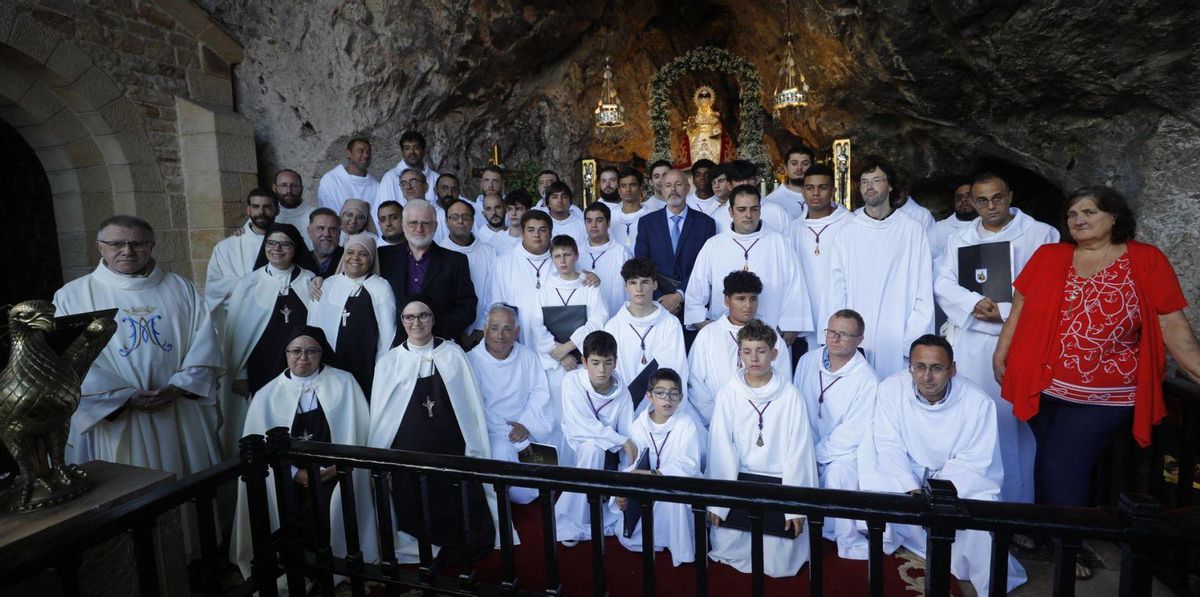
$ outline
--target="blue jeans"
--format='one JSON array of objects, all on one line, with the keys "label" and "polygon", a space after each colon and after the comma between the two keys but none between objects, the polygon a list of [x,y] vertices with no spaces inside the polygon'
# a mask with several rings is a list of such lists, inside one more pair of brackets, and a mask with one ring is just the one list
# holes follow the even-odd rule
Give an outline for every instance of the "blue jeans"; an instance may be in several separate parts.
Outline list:
[{"label": "blue jeans", "polygon": [[1035,462],[1035,502],[1041,504],[1085,507],[1089,505],[1091,474],[1099,456],[1116,432],[1122,430],[1128,431],[1133,412],[1133,406],[1114,406],[1081,404],[1065,401],[1042,393],[1038,413],[1028,421],[1035,436],[1037,447]]}]

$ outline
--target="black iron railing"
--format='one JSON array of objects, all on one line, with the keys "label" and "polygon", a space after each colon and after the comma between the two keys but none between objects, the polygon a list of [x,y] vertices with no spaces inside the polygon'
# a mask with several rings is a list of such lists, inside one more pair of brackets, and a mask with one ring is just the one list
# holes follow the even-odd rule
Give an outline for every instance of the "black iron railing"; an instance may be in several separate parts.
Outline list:
[{"label": "black iron railing", "polygon": [[[952,483],[929,479],[921,496],[913,496],[779,486],[532,465],[294,440],[282,426],[264,436],[248,436],[242,440],[243,480],[247,483],[254,548],[253,579],[260,592],[274,596],[277,576],[285,574],[291,591],[303,590],[305,576],[328,579],[334,574],[351,577],[354,595],[364,595],[363,581],[456,595],[557,595],[561,593],[552,493],[567,491],[588,495],[593,537],[602,537],[601,496],[637,496],[642,506],[644,594],[654,595],[653,504],[657,501],[689,504],[695,517],[697,594],[708,594],[707,545],[707,507],[718,506],[748,509],[752,524],[752,573],[747,580],[752,595],[763,594],[762,515],[769,510],[804,513],[809,523],[811,595],[823,595],[822,526],[827,518],[866,520],[869,541],[868,588],[871,595],[882,595],[884,584],[883,533],[887,522],[923,526],[927,532],[926,596],[950,595],[950,547],[958,530],[980,530],[992,533],[991,596],[1005,595],[1009,546],[1014,533],[1051,538],[1055,546],[1054,594],[1074,595],[1074,563],[1083,538],[1113,541],[1123,548],[1120,595],[1150,595],[1154,559],[1168,549],[1189,545],[1192,540],[1183,525],[1189,512],[1164,512],[1152,498],[1136,494],[1123,495],[1118,508],[1070,508],[958,499]],[[422,490],[429,479],[449,479],[458,485],[465,504],[471,483],[493,484],[499,508],[502,577],[498,583],[478,582],[472,570],[452,576],[437,567],[426,532],[418,534],[420,564],[414,568],[400,566],[395,559],[391,510],[391,476],[408,475],[414,482],[416,502],[428,521],[429,505]],[[267,470],[273,470],[278,497],[296,490],[289,467],[308,468],[312,497],[320,496],[318,467],[336,465],[341,482],[347,556],[335,558],[327,541],[314,543],[295,530],[298,523],[281,514],[280,530],[273,534],[268,524]],[[511,511],[507,489],[514,486],[539,489],[546,577],[536,588],[517,582]],[[375,507],[381,562],[363,562],[358,535],[356,504],[365,498]],[[592,574],[595,595],[605,594],[605,568],[601,541],[593,541]],[[370,470],[374,496],[355,496],[349,478],[353,469]],[[309,528],[328,530],[328,512],[312,507]]]}]

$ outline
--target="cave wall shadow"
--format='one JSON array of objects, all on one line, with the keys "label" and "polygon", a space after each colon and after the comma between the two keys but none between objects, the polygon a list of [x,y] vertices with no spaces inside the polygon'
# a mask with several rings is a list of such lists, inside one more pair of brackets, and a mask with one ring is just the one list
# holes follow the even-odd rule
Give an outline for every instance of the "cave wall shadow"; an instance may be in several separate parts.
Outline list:
[{"label": "cave wall shadow", "polygon": [[1055,227],[1062,233],[1062,213],[1065,196],[1063,189],[1033,171],[1005,159],[993,157],[980,157],[973,160],[959,173],[937,174],[916,179],[907,185],[911,196],[921,204],[932,211],[936,219],[946,218],[952,213],[953,186],[960,177],[971,179],[984,172],[992,172],[1005,179],[1013,192],[1013,205],[1035,219]]}]

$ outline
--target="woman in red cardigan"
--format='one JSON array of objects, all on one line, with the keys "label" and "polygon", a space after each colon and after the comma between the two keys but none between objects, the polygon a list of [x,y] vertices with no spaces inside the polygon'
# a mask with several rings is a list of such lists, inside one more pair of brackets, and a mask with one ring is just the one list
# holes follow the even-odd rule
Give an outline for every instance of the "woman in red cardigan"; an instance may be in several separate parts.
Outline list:
[{"label": "woman in red cardigan", "polygon": [[[1136,222],[1122,195],[1107,186],[1091,186],[1074,191],[1066,200],[1065,222],[1069,235],[1067,242],[1041,246],[1014,283],[1013,307],[999,338],[992,364],[1004,398],[1013,403],[1015,416],[1028,421],[1036,439],[1035,486],[1036,503],[1077,506],[1088,506],[1091,472],[1098,457],[1114,433],[1133,421],[1133,435],[1142,447],[1150,444],[1151,427],[1166,414],[1161,391],[1166,361],[1163,344],[1187,376],[1200,381],[1200,344],[1182,310],[1187,304],[1172,266],[1160,249],[1134,240]],[[1090,578],[1090,569],[1077,565],[1077,577]]]}]

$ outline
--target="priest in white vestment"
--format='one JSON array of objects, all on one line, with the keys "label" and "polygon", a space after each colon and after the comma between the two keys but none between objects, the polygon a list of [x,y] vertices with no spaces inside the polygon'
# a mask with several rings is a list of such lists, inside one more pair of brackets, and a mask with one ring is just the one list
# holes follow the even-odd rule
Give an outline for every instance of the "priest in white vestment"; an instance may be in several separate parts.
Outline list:
[{"label": "priest in white vestment", "polygon": [[1012,193],[1004,180],[997,175],[987,175],[973,185],[978,201],[979,217],[967,228],[950,238],[946,249],[938,263],[934,288],[938,304],[947,315],[947,338],[955,349],[958,373],[992,397],[996,408],[1001,459],[1003,463],[1004,479],[1000,499],[1004,501],[1032,503],[1034,498],[1034,462],[1036,443],[1029,425],[1012,415],[1012,404],[1000,397],[1000,386],[996,383],[991,364],[1003,323],[1009,316],[1012,306],[1010,301],[997,302],[959,284],[959,248],[994,243],[1009,243],[1010,272],[984,272],[983,276],[1008,275],[1015,281],[1033,253],[1043,244],[1059,242],[1059,233],[1055,228],[1035,220],[1011,205]]},{"label": "priest in white vestment", "polygon": [[435,187],[440,174],[426,163],[426,143],[424,137],[418,132],[409,130],[402,133],[400,142],[403,159],[381,176],[375,200],[374,211],[386,201],[397,201],[403,206],[406,202],[400,188],[399,180],[401,175],[407,170],[414,169],[422,173],[427,183],[425,198],[432,203],[437,199]]},{"label": "priest in white vestment", "polygon": [[[482,394],[465,353],[453,342],[433,337],[434,314],[426,299],[417,294],[399,311],[407,339],[388,352],[378,363],[370,400],[370,422],[368,446],[488,459],[492,457]],[[464,544],[459,542],[463,515],[461,495],[449,479],[431,477],[427,479],[430,520],[423,519],[410,477],[393,477],[393,523],[396,557],[400,562],[411,563],[419,560],[418,544],[415,536],[424,523],[433,527],[430,539],[438,559],[446,564],[459,564],[484,554],[498,545],[499,535],[495,493],[491,485],[470,484],[467,500],[471,525]]]},{"label": "priest in white vestment", "polygon": [[[821,323],[823,292],[828,283],[833,242],[854,214],[834,201],[834,173],[828,165],[817,164],[808,168],[804,175],[804,197],[807,207],[802,216],[789,225],[787,237],[799,261],[805,280],[807,297],[815,328],[819,328]],[[819,329],[803,334],[809,351],[821,344],[824,339]]]},{"label": "priest in white vestment", "polygon": [[784,209],[792,222],[804,218],[807,207],[805,184],[806,171],[813,165],[813,150],[803,145],[797,145],[788,149],[784,156],[785,179],[783,184],[778,185],[772,192],[763,198],[764,203],[773,203]]},{"label": "priest in white vestment", "polygon": [[880,376],[884,377],[905,369],[909,344],[919,336],[933,332],[934,316],[932,285],[932,257],[923,226],[904,214],[892,209],[888,201],[895,175],[890,166],[882,162],[871,162],[861,176],[861,188],[866,207],[841,230],[833,244],[828,281],[825,288],[820,320],[825,321],[835,310],[852,309],[861,314],[867,325],[862,345],[868,361]]},{"label": "priest in white vestment", "polygon": [[473,223],[475,219],[475,208],[469,201],[455,199],[445,211],[446,217],[447,238],[439,243],[442,247],[466,255],[472,284],[478,299],[476,320],[467,330],[468,342],[463,346],[474,346],[482,336],[487,317],[486,312],[489,306],[494,302],[491,297],[492,279],[495,267],[496,255],[493,247],[483,242],[473,231]]},{"label": "priest in white vestment", "polygon": [[[1003,472],[992,464],[999,458],[994,401],[970,381],[956,376],[953,351],[948,342],[940,336],[924,335],[913,343],[910,358],[910,370],[897,372],[879,383],[872,430],[859,445],[859,487],[865,491],[920,494],[926,478],[952,481],[961,499],[998,500]],[[989,595],[991,537],[985,531],[959,531],[951,548],[951,573],[960,580],[969,580],[979,595]],[[926,533],[920,526],[889,524],[884,534],[884,552],[890,554],[902,545],[921,557],[925,557]],[[1024,583],[1027,577],[1020,564],[1010,554],[1007,592]],[[866,559],[865,546],[856,557]]]},{"label": "priest in white vestment", "polygon": [[731,193],[730,210],[738,215],[733,228],[722,231],[707,241],[697,257],[686,291],[684,324],[701,327],[725,314],[726,308],[721,298],[723,281],[727,273],[738,270],[755,272],[764,286],[759,302],[758,317],[783,332],[785,344],[791,345],[797,334],[813,330],[811,310],[808,305],[804,276],[794,252],[785,238],[780,234],[767,229],[760,220],[758,208],[761,203],[758,188],[743,184]]},{"label": "priest in white vestment", "polygon": [[[853,311],[837,311],[828,322],[824,333],[825,345],[810,351],[799,360],[793,381],[806,403],[813,440],[820,486],[827,489],[858,490],[857,450],[864,436],[870,432],[875,406],[878,378],[857,348],[862,340],[864,325],[860,315]],[[829,518],[823,528],[823,537],[837,542],[839,557],[852,558],[860,553],[867,539],[857,528],[855,520]]]},{"label": "priest in white vestment", "polygon": [[[275,222],[291,224],[298,230],[305,230],[309,222],[309,216],[316,207],[305,203],[303,197],[304,186],[300,174],[294,170],[284,169],[276,173],[272,189],[278,198],[278,212],[275,218]],[[307,249],[312,249],[310,244]]]},{"label": "priest in white vestment", "polygon": [[210,309],[215,309],[227,296],[239,279],[251,271],[258,257],[266,229],[274,222],[278,207],[277,199],[273,192],[266,189],[255,189],[248,194],[246,210],[247,220],[242,227],[241,234],[230,236],[218,242],[213,249],[207,267],[204,295]]},{"label": "priest in white vestment", "polygon": [[149,224],[133,216],[117,215],[102,222],[96,241],[102,260],[92,273],[70,282],[54,294],[57,317],[114,308],[119,329],[89,369],[82,383],[80,404],[71,420],[67,459],[72,465],[96,459],[166,471],[183,478],[221,461],[217,435],[219,415],[215,400],[217,379],[224,365],[207,305],[199,291],[186,279],[165,271],[153,260],[154,233]]},{"label": "priest in white vestment", "polygon": [[[301,325],[294,329],[286,348],[287,369],[262,388],[250,404],[240,435],[264,434],[276,427],[287,427],[294,438],[356,446],[365,444],[369,425],[367,401],[351,374],[321,363],[328,345],[320,329]],[[250,578],[253,549],[250,533],[249,505],[245,483],[239,481],[236,513],[231,544],[233,558],[245,578]],[[331,501],[321,506],[329,509],[329,528],[335,556],[343,557],[346,553],[340,483],[335,480],[336,467],[328,467],[321,470],[322,493]],[[287,505],[294,520],[307,524],[306,509],[311,507],[309,492],[310,480],[307,470],[293,467],[292,502]],[[359,521],[371,509],[369,471],[356,470],[353,477]],[[279,497],[276,493],[273,472],[269,470],[266,480],[267,502],[272,531],[278,528]],[[375,553],[375,529],[360,526],[359,535],[365,553]]]},{"label": "priest in white vestment", "polygon": [[[368,171],[372,157],[370,141],[363,137],[354,137],[347,144],[345,163],[336,165],[318,180],[318,205],[332,210],[339,214],[343,203],[346,199],[355,198],[367,201],[369,213],[374,213],[375,199],[379,183]],[[378,230],[378,222],[374,224]]]},{"label": "priest in white vestment", "polygon": [[[712,416],[715,397],[719,391],[740,369],[737,340],[737,333],[749,322],[757,318],[759,300],[763,287],[756,274],[739,270],[728,273],[723,280],[723,298],[728,312],[698,332],[688,355],[688,401],[699,415],[701,423],[707,427]],[[789,349],[781,337],[777,337],[775,347],[781,357],[772,362],[776,373],[784,379],[792,379],[792,369]]]},{"label": "priest in white vestment", "polygon": [[623,280],[620,274],[621,267],[633,256],[632,251],[614,240],[609,233],[612,209],[602,202],[594,202],[585,209],[584,216],[587,235],[587,243],[583,248],[583,254],[580,258],[581,268],[591,272],[600,278],[600,289],[609,314],[615,313],[623,306],[626,299]]},{"label": "priest in white vestment", "polygon": [[[554,419],[550,411],[550,393],[544,368],[533,350],[516,343],[519,328],[515,313],[510,307],[496,303],[487,312],[483,341],[467,354],[483,397],[492,458],[512,462],[518,462],[518,454],[534,443],[548,444],[553,437],[560,435],[559,421]],[[538,489],[511,486],[508,491],[511,501],[521,504],[528,504],[538,497]]]},{"label": "priest in white vestment", "polygon": [[[774,373],[772,363],[779,355],[774,348],[776,333],[763,322],[756,320],[747,324],[739,333],[738,340],[742,369],[718,393],[709,432],[707,477],[711,479],[768,482],[801,487],[816,487],[818,483],[811,433],[804,401],[790,381]],[[763,536],[763,571],[769,576],[779,578],[795,575],[809,558],[809,542],[805,517],[797,513],[783,513],[783,528]],[[751,532],[727,527],[732,513],[729,507],[709,506],[709,518],[712,523],[710,559],[727,564],[744,573],[751,572]]]}]

